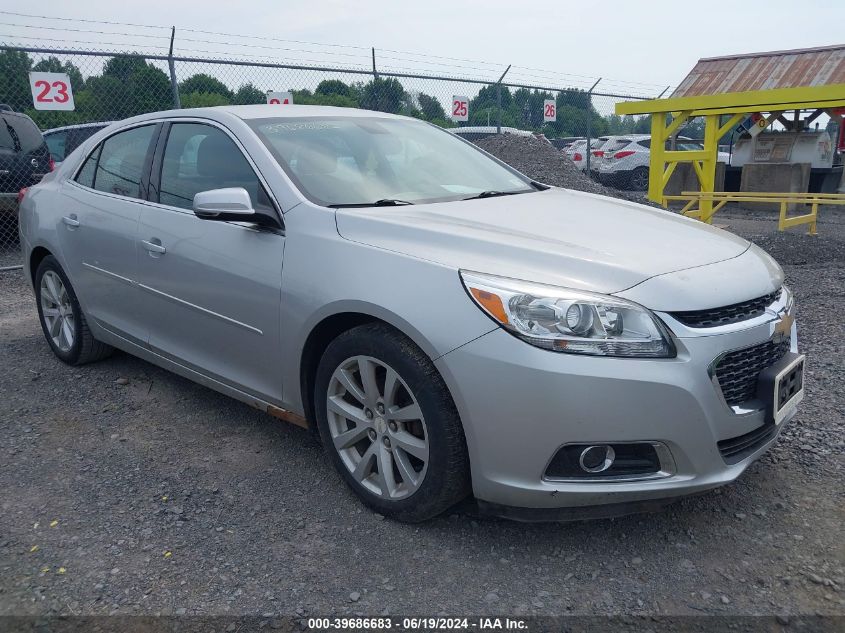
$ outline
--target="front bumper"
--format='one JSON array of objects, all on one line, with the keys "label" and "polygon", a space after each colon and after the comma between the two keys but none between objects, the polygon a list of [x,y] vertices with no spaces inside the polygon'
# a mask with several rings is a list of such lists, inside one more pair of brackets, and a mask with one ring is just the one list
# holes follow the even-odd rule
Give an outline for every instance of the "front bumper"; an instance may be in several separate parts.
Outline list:
[{"label": "front bumper", "polygon": [[[794,415],[794,411],[738,462],[728,464],[718,449],[718,442],[746,435],[766,424],[764,410],[729,408],[708,372],[711,362],[725,352],[763,343],[774,336],[774,320],[745,328],[709,336],[675,337],[678,355],[672,359],[627,359],[581,356],[551,352],[531,346],[499,328],[441,357],[435,362],[449,386],[463,420],[470,455],[474,494],[482,506],[497,508],[496,514],[509,515],[501,507],[532,508],[542,517],[541,509],[581,508],[595,516],[595,507],[611,504],[636,504],[702,492],[733,481],[776,440],[782,428]],[[665,477],[630,481],[556,481],[543,478],[548,464],[559,448],[569,443],[598,443],[659,442],[668,448],[674,462],[673,472]],[[791,332],[791,348],[796,351],[794,323]]]}]

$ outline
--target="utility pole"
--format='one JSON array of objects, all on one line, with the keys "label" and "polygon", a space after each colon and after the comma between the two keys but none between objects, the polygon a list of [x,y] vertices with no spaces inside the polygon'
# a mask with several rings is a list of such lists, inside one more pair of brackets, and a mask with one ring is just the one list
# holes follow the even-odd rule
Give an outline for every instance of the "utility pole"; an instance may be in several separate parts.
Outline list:
[{"label": "utility pole", "polygon": [[592,154],[591,145],[591,130],[592,108],[592,95],[593,91],[602,79],[600,77],[592,86],[587,93],[588,98],[587,109],[586,149],[586,168],[587,176],[591,178],[591,158]]},{"label": "utility pole", "polygon": [[168,57],[168,64],[170,77],[173,105],[175,109],[181,109],[180,98],[178,88],[178,83],[176,78],[175,65],[173,57],[173,53],[175,33],[175,26],[172,27],[170,42]]},{"label": "utility pole", "polygon": [[502,74],[497,82],[497,134],[501,134],[502,110],[502,93],[501,95],[502,87],[502,82],[505,76],[512,66],[509,64],[508,66]]}]

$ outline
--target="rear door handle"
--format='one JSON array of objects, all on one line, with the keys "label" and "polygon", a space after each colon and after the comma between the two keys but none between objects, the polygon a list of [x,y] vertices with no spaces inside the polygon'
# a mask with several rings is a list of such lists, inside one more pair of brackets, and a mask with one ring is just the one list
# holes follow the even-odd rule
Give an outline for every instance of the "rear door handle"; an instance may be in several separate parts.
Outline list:
[{"label": "rear door handle", "polygon": [[68,227],[73,228],[79,227],[80,223],[77,218],[76,214],[72,214],[69,216],[63,216],[62,220]]},{"label": "rear door handle", "polygon": [[142,240],[142,243],[145,249],[151,253],[160,254],[166,254],[166,249],[160,242],[157,238],[151,238],[156,241],[152,241]]}]

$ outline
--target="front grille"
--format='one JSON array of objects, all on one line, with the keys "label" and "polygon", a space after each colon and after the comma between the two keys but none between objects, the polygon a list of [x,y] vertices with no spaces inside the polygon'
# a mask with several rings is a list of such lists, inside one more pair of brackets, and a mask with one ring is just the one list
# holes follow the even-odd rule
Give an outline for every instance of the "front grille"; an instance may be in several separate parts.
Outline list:
[{"label": "front grille", "polygon": [[748,456],[773,437],[776,433],[776,428],[774,424],[770,423],[761,426],[743,435],[730,439],[719,441],[717,445],[721,455],[726,463],[731,464],[737,463]]},{"label": "front grille", "polygon": [[777,342],[771,341],[728,353],[720,359],[715,368],[715,374],[725,400],[731,406],[740,404],[756,397],[758,376],[762,370],[772,365],[785,356],[790,351],[790,342],[788,338]]},{"label": "front grille", "polygon": [[673,312],[672,316],[689,327],[700,328],[708,328],[735,323],[751,319],[763,314],[766,308],[780,298],[781,288],[764,296],[738,303],[717,308],[693,311]]}]

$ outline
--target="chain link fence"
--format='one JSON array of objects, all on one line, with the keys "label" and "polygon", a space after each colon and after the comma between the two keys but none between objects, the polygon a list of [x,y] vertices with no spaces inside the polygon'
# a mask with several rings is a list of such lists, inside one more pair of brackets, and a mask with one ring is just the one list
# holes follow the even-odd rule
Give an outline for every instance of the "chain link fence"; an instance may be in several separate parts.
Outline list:
[{"label": "chain link fence", "polygon": [[[416,117],[446,128],[473,126],[482,134],[514,128],[544,135],[558,146],[574,138],[595,138],[607,134],[648,133],[651,127],[647,118],[619,117],[613,113],[616,102],[657,96],[603,93],[595,85],[592,90],[508,83],[507,72],[498,80],[379,71],[374,64],[372,70],[174,56],[130,54],[116,51],[32,48],[0,44],[0,158],[0,268],[21,264],[17,232],[17,198],[19,190],[36,182],[59,161],[104,124],[142,113],[179,108],[268,103],[268,92],[283,92],[293,103],[364,108]],[[68,89],[45,82],[33,88],[29,72],[66,73],[70,84]],[[74,109],[61,111],[34,108],[34,102],[64,103],[72,97]],[[548,100],[554,102],[554,121],[549,121]]]}]

